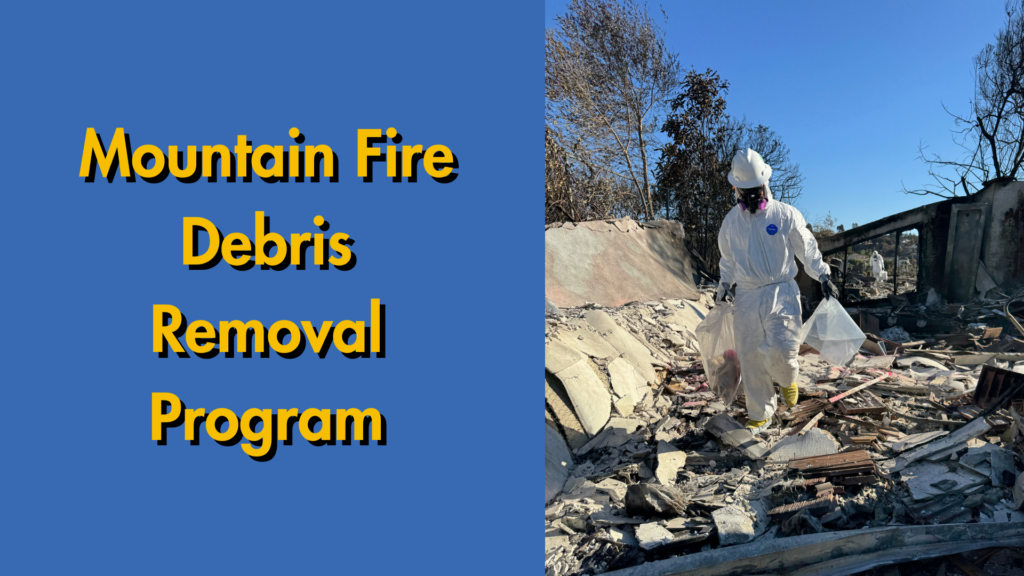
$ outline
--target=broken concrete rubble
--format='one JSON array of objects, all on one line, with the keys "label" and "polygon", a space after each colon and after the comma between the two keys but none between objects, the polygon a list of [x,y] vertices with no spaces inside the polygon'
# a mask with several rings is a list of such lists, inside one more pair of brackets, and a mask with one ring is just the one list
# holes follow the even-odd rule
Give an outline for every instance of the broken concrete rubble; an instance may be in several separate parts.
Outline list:
[{"label": "broken concrete rubble", "polygon": [[622,358],[616,358],[607,364],[607,367],[614,392],[621,398],[630,399],[634,405],[640,402],[645,395],[646,382],[644,378],[634,366]]},{"label": "broken concrete rubble", "polygon": [[725,546],[744,544],[753,540],[767,531],[769,524],[768,516],[760,500],[753,500],[743,506],[736,504],[720,508],[712,512],[712,517],[718,532],[719,544]]},{"label": "broken concrete rubble", "polygon": [[793,459],[834,454],[838,452],[837,444],[829,433],[817,428],[813,428],[804,434],[785,437],[772,447],[767,458],[769,462],[787,462]]},{"label": "broken concrete rubble", "polygon": [[552,426],[546,424],[545,445],[545,498],[548,502],[558,494],[564,485],[573,466],[572,456],[564,440]]},{"label": "broken concrete rubble", "polygon": [[561,382],[568,394],[576,414],[585,431],[590,435],[595,434],[603,428],[611,413],[611,397],[590,365],[590,361],[580,353],[558,342],[554,342],[545,348],[546,354],[546,370],[551,373]]},{"label": "broken concrete rubble", "polygon": [[656,522],[652,522],[639,525],[636,529],[635,535],[641,547],[647,550],[653,549],[668,543],[674,539],[674,535],[669,531]]},{"label": "broken concrete rubble", "polygon": [[639,371],[641,375],[648,384],[653,384],[657,382],[657,375],[652,366],[654,359],[647,348],[629,333],[619,326],[615,322],[606,312],[599,310],[587,312],[585,316],[588,323],[620,354]]},{"label": "broken concrete rubble", "polygon": [[661,484],[666,485],[671,485],[675,484],[676,477],[679,471],[686,464],[686,453],[665,441],[659,441],[657,448],[657,467],[655,470],[656,477]]},{"label": "broken concrete rubble", "polygon": [[[865,351],[846,367],[831,366],[811,349],[800,356],[801,404],[756,438],[744,428],[746,414],[743,394],[728,406],[709,390],[692,334],[713,293],[705,286],[698,303],[666,300],[633,302],[618,308],[566,307],[546,324],[546,346],[567,346],[579,357],[558,350],[550,366],[562,371],[583,361],[606,395],[607,419],[582,443],[568,441],[575,428],[584,428],[572,399],[557,407],[559,378],[548,368],[548,420],[566,439],[575,462],[561,491],[546,510],[546,565],[551,575],[597,573],[586,566],[654,567],[670,559],[694,559],[757,544],[832,535],[838,542],[873,529],[908,529],[920,521],[929,527],[1011,525],[1024,496],[1019,450],[1024,441],[1024,426],[1017,427],[1009,406],[996,405],[987,414],[974,403],[973,393],[987,362],[1024,363],[1024,358],[995,352],[979,364],[953,350],[934,351],[911,340],[898,349],[882,341],[870,341],[886,348],[884,356]],[[634,364],[643,358],[651,380]],[[906,359],[927,358],[939,366]]]}]

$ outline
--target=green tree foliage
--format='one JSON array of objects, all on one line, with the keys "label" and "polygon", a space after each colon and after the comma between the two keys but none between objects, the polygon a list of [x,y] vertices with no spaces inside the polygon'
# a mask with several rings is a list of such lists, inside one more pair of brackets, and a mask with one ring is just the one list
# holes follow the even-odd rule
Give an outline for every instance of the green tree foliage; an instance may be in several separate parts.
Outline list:
[{"label": "green tree foliage", "polygon": [[691,71],[686,74],[679,93],[670,103],[670,112],[662,128],[669,138],[657,164],[657,202],[667,217],[680,220],[684,225],[692,248],[716,271],[719,258],[717,238],[723,219],[736,202],[734,191],[726,178],[736,151],[749,147],[761,153],[764,160],[774,168],[770,186],[775,200],[793,203],[801,194],[803,178],[798,166],[790,161],[789,150],[774,131],[763,125],[752,126],[746,119],[735,120],[726,113],[726,101],[729,85],[717,72],[709,69],[702,73]]}]

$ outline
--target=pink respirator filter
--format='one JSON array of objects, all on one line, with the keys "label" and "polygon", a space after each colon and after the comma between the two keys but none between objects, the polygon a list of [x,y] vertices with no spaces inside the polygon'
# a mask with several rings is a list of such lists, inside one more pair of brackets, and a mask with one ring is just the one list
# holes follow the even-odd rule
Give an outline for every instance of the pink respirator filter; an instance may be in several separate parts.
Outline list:
[{"label": "pink respirator filter", "polygon": [[[762,199],[759,203],[758,208],[759,210],[763,211],[766,209],[767,201],[766,199]],[[742,200],[738,203],[742,211],[747,211],[747,206]]]}]

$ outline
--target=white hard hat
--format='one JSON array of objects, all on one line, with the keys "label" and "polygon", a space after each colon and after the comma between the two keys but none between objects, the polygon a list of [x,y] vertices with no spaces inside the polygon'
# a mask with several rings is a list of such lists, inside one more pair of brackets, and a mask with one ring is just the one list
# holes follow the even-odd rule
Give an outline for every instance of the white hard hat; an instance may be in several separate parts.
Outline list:
[{"label": "white hard hat", "polygon": [[738,151],[732,160],[732,169],[728,174],[728,182],[738,188],[754,188],[769,181],[772,173],[772,168],[764,162],[760,155],[748,147],[746,150]]}]

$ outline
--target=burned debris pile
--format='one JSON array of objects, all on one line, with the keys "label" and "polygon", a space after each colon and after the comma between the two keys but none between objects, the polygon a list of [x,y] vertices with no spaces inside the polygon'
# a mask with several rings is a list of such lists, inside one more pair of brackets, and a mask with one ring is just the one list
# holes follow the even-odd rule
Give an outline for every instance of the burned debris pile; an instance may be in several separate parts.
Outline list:
[{"label": "burned debris pile", "polygon": [[[703,285],[698,301],[662,299],[610,308],[592,304],[561,310],[549,304],[546,315],[546,409],[548,429],[545,525],[546,572],[553,576],[618,572],[622,574],[742,574],[763,562],[763,573],[816,566],[826,561],[865,569],[915,558],[931,558],[993,546],[1024,545],[1024,480],[1021,450],[1023,439],[1024,337],[1007,317],[1019,311],[1010,298],[967,305],[912,305],[896,297],[891,305],[848,310],[869,338],[848,366],[833,366],[807,345],[800,351],[800,403],[778,414],[769,429],[754,437],[744,426],[747,416],[742,392],[728,405],[709,389],[693,331],[713,304],[713,287]],[[879,539],[905,544],[886,545],[886,552],[871,555]]]}]

